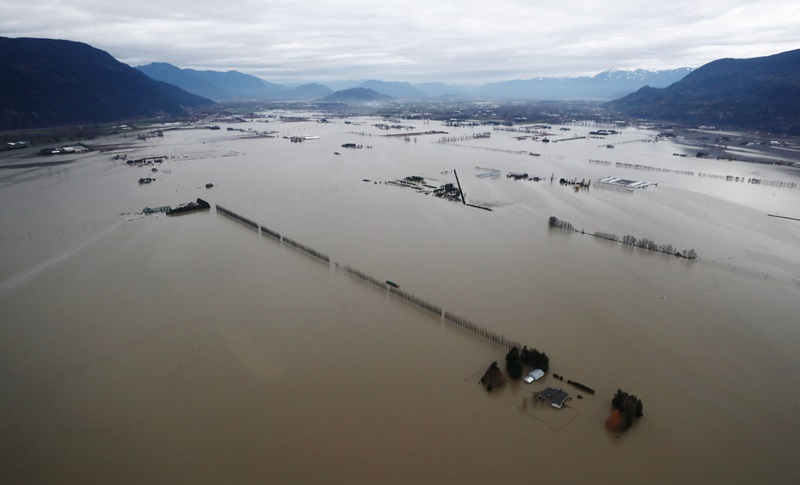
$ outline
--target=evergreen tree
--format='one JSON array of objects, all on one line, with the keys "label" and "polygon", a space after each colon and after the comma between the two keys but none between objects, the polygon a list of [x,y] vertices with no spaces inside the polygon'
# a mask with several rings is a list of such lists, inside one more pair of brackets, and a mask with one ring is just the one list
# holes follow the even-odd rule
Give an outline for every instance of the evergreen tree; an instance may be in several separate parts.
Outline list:
[{"label": "evergreen tree", "polygon": [[612,400],[612,406],[614,409],[621,410],[622,408],[622,402],[624,398],[625,394],[621,389],[618,389],[615,394]]},{"label": "evergreen tree", "polygon": [[523,347],[520,357],[523,363],[534,368],[540,369],[547,373],[549,369],[549,358],[545,353],[533,348]]},{"label": "evergreen tree", "polygon": [[523,369],[523,364],[520,358],[520,353],[515,345],[508,353],[506,356],[506,368],[511,379],[518,379],[522,377]]}]

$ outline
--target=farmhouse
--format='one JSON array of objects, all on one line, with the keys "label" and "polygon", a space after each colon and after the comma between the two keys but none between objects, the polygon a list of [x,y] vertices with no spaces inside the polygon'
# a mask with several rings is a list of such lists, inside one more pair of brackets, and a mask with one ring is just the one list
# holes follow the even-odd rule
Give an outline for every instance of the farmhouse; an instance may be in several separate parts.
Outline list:
[{"label": "farmhouse", "polygon": [[562,409],[566,402],[566,401],[571,400],[571,396],[560,388],[551,388],[549,387],[535,394],[534,397],[537,399],[550,402],[551,406],[557,409]]}]

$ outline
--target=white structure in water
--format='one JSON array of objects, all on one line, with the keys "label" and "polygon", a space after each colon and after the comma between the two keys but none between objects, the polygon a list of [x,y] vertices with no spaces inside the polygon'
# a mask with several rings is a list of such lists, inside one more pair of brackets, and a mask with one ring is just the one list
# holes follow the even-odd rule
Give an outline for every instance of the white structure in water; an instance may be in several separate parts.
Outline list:
[{"label": "white structure in water", "polygon": [[539,379],[545,375],[544,371],[540,369],[535,369],[523,378],[523,381],[529,384]]},{"label": "white structure in water", "polygon": [[596,181],[598,183],[603,184],[614,185],[634,189],[640,188],[643,189],[656,184],[648,182],[631,180],[623,179],[615,177],[609,176]]}]

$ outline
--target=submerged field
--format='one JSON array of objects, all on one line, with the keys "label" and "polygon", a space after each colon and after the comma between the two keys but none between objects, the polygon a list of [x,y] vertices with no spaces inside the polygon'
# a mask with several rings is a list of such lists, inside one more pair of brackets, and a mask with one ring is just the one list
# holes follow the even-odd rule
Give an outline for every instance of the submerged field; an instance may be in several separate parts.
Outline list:
[{"label": "submerged field", "polygon": [[[797,168],[694,157],[700,146],[654,139],[655,132],[630,128],[602,139],[588,136],[597,126],[552,127],[549,144],[498,129],[485,138],[486,127],[453,127],[421,122],[407,133],[444,131],[448,134],[385,137],[379,119],[357,118],[347,121],[221,125],[222,130],[175,130],[145,141],[123,138],[97,142],[114,150],[77,155],[70,164],[0,169],[0,382],[4,390],[0,399],[0,481],[7,483],[78,482],[481,483],[554,477],[573,483],[796,483],[800,476],[795,450],[800,449],[800,391],[795,384],[800,366],[800,331],[797,327],[800,222],[766,215],[800,216]],[[596,389],[593,397],[548,376],[530,385],[514,382],[489,394],[477,382],[492,360],[502,363],[505,351],[348,274],[336,265],[353,267],[508,338],[547,352],[554,372]],[[219,204],[330,257],[329,265],[212,210],[172,217],[135,215],[144,208],[186,203],[198,197]],[[618,387],[635,394],[644,401],[644,417],[625,435],[610,434],[603,425]],[[384,183],[417,175],[433,186],[455,182],[455,168],[469,203],[494,209],[490,212]],[[633,236],[698,252],[693,261],[580,234],[580,230]],[[530,399],[534,391],[561,385],[572,394],[584,394],[559,411]],[[605,177],[653,183],[646,189],[601,188],[595,182]],[[162,165],[134,167],[118,158],[166,157]],[[548,227],[550,215],[571,222],[578,234]],[[276,138],[252,137],[226,127],[277,131]],[[558,183],[559,178],[594,181],[590,189],[578,189]],[[0,165],[17,165],[40,160],[4,155]],[[507,179],[508,171],[541,177],[538,182]],[[477,176],[499,169],[501,178]],[[311,138],[295,144],[283,136]]]}]

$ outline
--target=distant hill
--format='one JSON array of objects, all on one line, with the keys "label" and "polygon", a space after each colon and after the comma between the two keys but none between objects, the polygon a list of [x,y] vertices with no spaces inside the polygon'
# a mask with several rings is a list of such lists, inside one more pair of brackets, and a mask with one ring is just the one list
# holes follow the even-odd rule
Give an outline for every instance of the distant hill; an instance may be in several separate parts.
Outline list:
[{"label": "distant hill", "polygon": [[118,61],[106,52],[82,43],[62,40],[0,37],[0,130],[35,128],[87,123],[101,123],[159,115],[185,115],[188,108],[214,104],[209,100],[154,81],[135,69]]},{"label": "distant hill", "polygon": [[361,83],[360,87],[370,89],[380,93],[382,93],[392,97],[406,99],[423,99],[431,96],[424,91],[419,89],[410,83],[406,82],[391,82],[376,80],[369,80]]},{"label": "distant hill", "polygon": [[386,101],[394,98],[390,96],[371,89],[361,87],[357,87],[335,92],[320,99],[319,102],[324,103],[359,103],[381,101]]},{"label": "distant hill", "polygon": [[607,108],[633,117],[696,124],[701,124],[795,134],[800,133],[800,49],[764,57],[745,59],[723,59],[714,61],[699,68],[688,75],[681,81],[662,89],[646,87],[634,93],[606,104]]},{"label": "distant hill", "polygon": [[208,70],[204,71],[189,69],[182,69],[167,63],[152,63],[144,66],[137,66],[136,68],[154,80],[164,81],[178,86],[187,91],[219,102],[224,101],[255,101],[280,98],[282,93],[289,89],[285,86],[268,82],[259,78],[233,70],[225,72]]},{"label": "distant hill", "polygon": [[635,91],[645,86],[665,87],[684,78],[691,71],[690,67],[670,70],[652,71],[643,69],[633,70],[612,70],[604,71],[592,77],[551,77],[506,81],[487,84],[477,88],[476,93],[484,97],[501,98],[520,98],[544,100],[610,100]]},{"label": "distant hill", "polygon": [[356,87],[359,87],[363,80],[333,80],[324,82],[324,85],[328,87],[333,91],[340,91]]},{"label": "distant hill", "polygon": [[292,100],[315,100],[333,93],[331,89],[323,85],[315,83],[301,85],[287,91],[283,91],[280,95],[281,99]]}]

